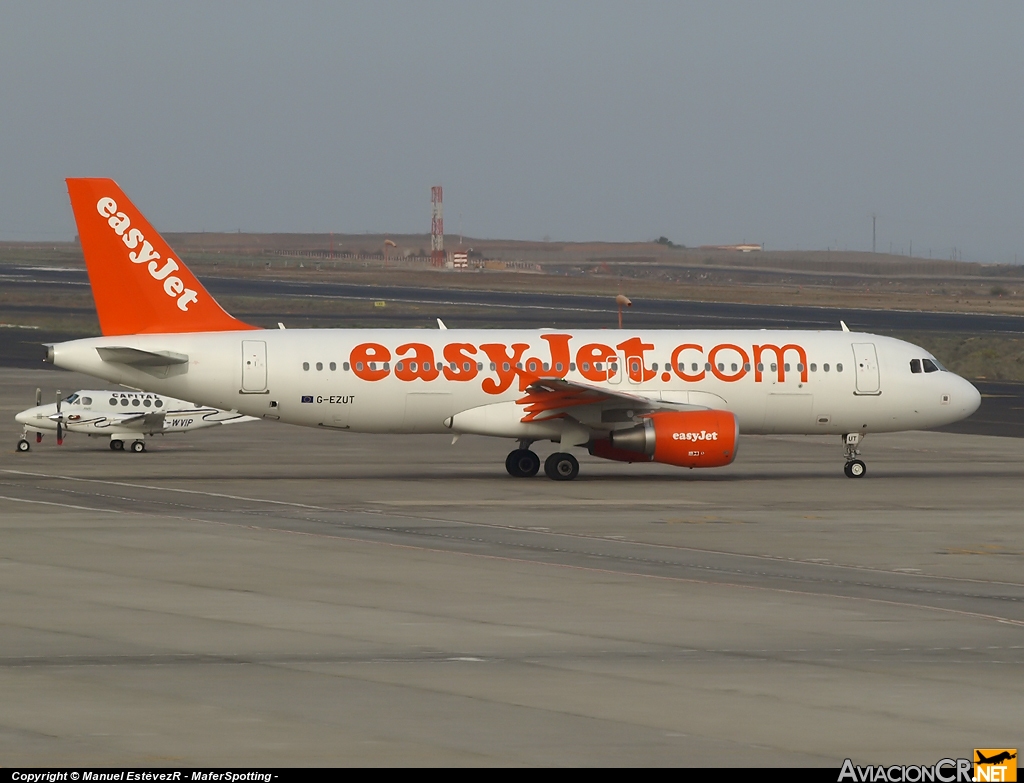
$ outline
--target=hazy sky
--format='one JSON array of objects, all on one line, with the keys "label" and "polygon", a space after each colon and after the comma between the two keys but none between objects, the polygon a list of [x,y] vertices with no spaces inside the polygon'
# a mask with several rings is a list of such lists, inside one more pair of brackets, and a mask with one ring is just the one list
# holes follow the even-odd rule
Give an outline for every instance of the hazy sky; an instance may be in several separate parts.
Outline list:
[{"label": "hazy sky", "polygon": [[160,230],[337,231],[429,232],[431,184],[444,185],[446,233],[498,238],[633,240],[663,236],[687,244],[764,241],[769,249],[871,248],[871,213],[878,214],[878,246],[947,258],[955,245],[965,260],[1024,261],[1024,3],[546,2],[191,3],[0,2],[0,240],[72,238],[75,231],[63,177],[112,176]]}]

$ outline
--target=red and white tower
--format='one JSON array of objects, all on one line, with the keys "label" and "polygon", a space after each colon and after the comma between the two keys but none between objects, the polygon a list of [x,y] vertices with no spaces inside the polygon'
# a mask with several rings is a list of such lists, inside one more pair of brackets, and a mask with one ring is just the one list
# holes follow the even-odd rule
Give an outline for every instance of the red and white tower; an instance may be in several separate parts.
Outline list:
[{"label": "red and white tower", "polygon": [[445,257],[443,245],[443,217],[442,186],[432,186],[431,191],[432,213],[431,236],[431,254],[432,266],[443,267],[445,262]]}]

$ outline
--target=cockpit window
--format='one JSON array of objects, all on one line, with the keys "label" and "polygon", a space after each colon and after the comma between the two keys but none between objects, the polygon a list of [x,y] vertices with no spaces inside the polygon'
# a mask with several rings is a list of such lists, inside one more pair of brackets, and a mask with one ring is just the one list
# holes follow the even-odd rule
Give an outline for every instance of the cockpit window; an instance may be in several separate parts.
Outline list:
[{"label": "cockpit window", "polygon": [[79,397],[78,393],[73,393],[63,401],[69,404],[73,404],[77,401]]},{"label": "cockpit window", "polygon": [[939,368],[933,360],[926,358],[922,360],[922,362],[925,373],[930,373],[939,371]]},{"label": "cockpit window", "polygon": [[910,362],[910,366],[911,372],[917,374],[922,373],[922,363],[920,359],[912,359]]}]

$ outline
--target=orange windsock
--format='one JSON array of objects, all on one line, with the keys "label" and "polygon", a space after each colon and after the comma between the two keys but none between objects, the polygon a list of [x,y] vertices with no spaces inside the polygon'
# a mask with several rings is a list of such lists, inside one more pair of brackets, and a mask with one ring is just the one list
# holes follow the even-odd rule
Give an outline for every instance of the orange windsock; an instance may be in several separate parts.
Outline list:
[{"label": "orange windsock", "polygon": [[66,180],[102,333],[107,336],[146,333],[172,333],[245,330],[257,329],[230,316],[212,297],[112,179],[103,178],[70,178]]}]

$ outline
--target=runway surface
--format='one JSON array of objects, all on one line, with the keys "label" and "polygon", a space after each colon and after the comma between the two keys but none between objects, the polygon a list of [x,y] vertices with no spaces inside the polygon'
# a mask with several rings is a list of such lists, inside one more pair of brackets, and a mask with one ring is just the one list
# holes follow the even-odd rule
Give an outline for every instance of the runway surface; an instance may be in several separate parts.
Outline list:
[{"label": "runway surface", "polygon": [[[420,288],[258,278],[203,277],[202,281],[213,296],[248,296],[270,299],[283,296],[349,300],[401,302],[429,305],[485,309],[476,313],[468,308],[452,326],[471,328],[491,326],[498,322],[506,328],[534,328],[548,326],[587,328],[605,328],[614,324],[614,303],[608,296],[468,290],[445,287],[441,276],[437,288]],[[628,321],[634,328],[750,328],[839,329],[839,321],[844,319],[851,329],[866,331],[928,331],[1018,335],[1024,333],[1024,316],[835,308],[746,304],[638,298],[628,312]],[[85,270],[33,268],[7,269],[3,281],[6,287],[53,288],[55,308],[61,308],[58,292],[62,286],[89,286]],[[416,314],[416,325],[424,325],[424,315]]]},{"label": "runway surface", "polygon": [[936,432],[868,437],[866,479],[845,479],[838,438],[745,437],[734,466],[706,472],[582,459],[581,477],[571,484],[509,478],[503,468],[506,442],[468,437],[378,437],[314,431],[261,422],[151,440],[146,454],[111,453],[104,442],[70,437],[60,449],[50,441],[16,456],[13,414],[40,384],[69,390],[94,383],[66,373],[1,369],[0,434],[8,445],[0,462],[0,623],[0,756],[6,764],[563,764],[838,765],[847,755],[859,763],[927,763],[982,747],[1019,746],[1024,700],[1024,547],[1020,510],[1024,440]]}]

